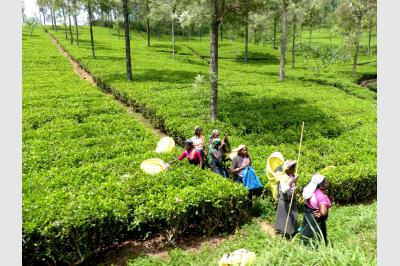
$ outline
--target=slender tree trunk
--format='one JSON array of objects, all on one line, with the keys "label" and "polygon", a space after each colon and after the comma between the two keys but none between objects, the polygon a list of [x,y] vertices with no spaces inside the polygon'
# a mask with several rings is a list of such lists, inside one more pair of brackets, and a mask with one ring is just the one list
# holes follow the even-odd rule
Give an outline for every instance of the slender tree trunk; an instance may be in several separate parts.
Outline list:
[{"label": "slender tree trunk", "polygon": [[93,37],[92,22],[92,15],[91,8],[91,4],[89,1],[88,7],[87,5],[88,9],[89,22],[90,28],[91,45],[92,51],[92,57],[95,58],[94,41]]},{"label": "slender tree trunk", "polygon": [[352,73],[354,77],[356,73],[357,62],[358,60],[360,38],[361,34],[361,25],[362,17],[360,16],[359,15],[357,19],[357,23],[356,42],[356,46],[354,58],[353,68],[353,72]]},{"label": "slender tree trunk", "polygon": [[277,49],[276,44],[277,27],[277,17],[275,17],[274,20],[274,24],[273,39],[273,48],[276,49]]},{"label": "slender tree trunk", "polygon": [[50,9],[50,14],[52,26],[53,30],[55,30],[54,22],[53,11],[51,7]]},{"label": "slender tree trunk", "polygon": [[172,48],[173,55],[173,59],[175,59],[175,34],[174,29],[175,31],[174,26],[175,28],[174,22],[174,18],[172,18],[172,24],[171,22],[172,26],[172,42],[173,50]]},{"label": "slender tree trunk", "polygon": [[67,41],[68,38],[68,34],[67,30],[66,19],[64,9],[64,7],[61,8],[62,12],[64,25],[65,37]]},{"label": "slender tree trunk", "polygon": [[71,9],[70,2],[69,0],[67,1],[68,9],[68,15],[69,27],[70,39],[70,43],[73,44],[73,37],[71,23]]},{"label": "slender tree trunk", "polygon": [[[147,44],[149,48],[150,46],[150,26],[149,19],[147,16]],[[147,15],[149,14],[149,5],[148,1],[146,1],[146,5]]]},{"label": "slender tree trunk", "polygon": [[218,7],[217,0],[211,0],[211,14],[210,37],[210,91],[211,117],[211,121],[215,121],[217,119],[218,109],[218,23],[218,18],[217,20],[218,12]]},{"label": "slender tree trunk", "polygon": [[223,41],[223,24],[222,24],[218,27],[220,27],[220,39],[222,43]]},{"label": "slender tree trunk", "polygon": [[[76,38],[76,45],[79,46],[79,32],[77,20],[77,16],[75,14],[74,19],[75,28]],[[72,30],[71,33],[72,35]]]},{"label": "slender tree trunk", "polygon": [[295,66],[295,52],[296,36],[296,15],[294,12],[293,17],[293,28],[292,45],[292,67],[294,70]]},{"label": "slender tree trunk", "polygon": [[244,59],[244,63],[247,63],[248,61],[248,43],[249,39],[248,36],[249,38],[248,30],[249,26],[248,17],[248,11],[246,15],[245,28],[245,48]]},{"label": "slender tree trunk", "polygon": [[303,27],[303,23],[300,23],[300,32],[299,37],[300,41],[299,39],[300,46],[302,43],[302,35]]},{"label": "slender tree trunk", "polygon": [[368,54],[372,53],[371,52],[371,45],[372,29],[372,15],[369,20],[369,29],[368,44]]},{"label": "slender tree trunk", "polygon": [[123,11],[124,19],[125,37],[126,57],[126,64],[127,78],[128,80],[132,80],[131,58],[130,47],[129,25],[128,6],[127,4],[128,0],[127,0],[122,0],[123,2]]},{"label": "slender tree trunk", "polygon": [[39,17],[40,25],[43,25],[42,22],[41,12],[39,10]]},{"label": "slender tree trunk", "polygon": [[313,29],[312,25],[310,25],[309,36],[309,43],[311,46],[312,34],[312,27]]},{"label": "slender tree trunk", "polygon": [[57,33],[56,15],[56,13],[54,9],[53,10],[53,15],[54,25],[54,29]]},{"label": "slender tree trunk", "polygon": [[283,7],[282,26],[282,32],[281,49],[280,68],[280,81],[283,81],[285,78],[285,62],[286,46],[286,42],[287,22],[287,14],[288,0],[282,0],[283,2]]},{"label": "slender tree trunk", "polygon": [[200,43],[202,40],[202,27],[200,27]]},{"label": "slender tree trunk", "polygon": [[43,22],[45,26],[46,24],[46,18],[45,13],[46,12],[42,11],[43,17]]}]

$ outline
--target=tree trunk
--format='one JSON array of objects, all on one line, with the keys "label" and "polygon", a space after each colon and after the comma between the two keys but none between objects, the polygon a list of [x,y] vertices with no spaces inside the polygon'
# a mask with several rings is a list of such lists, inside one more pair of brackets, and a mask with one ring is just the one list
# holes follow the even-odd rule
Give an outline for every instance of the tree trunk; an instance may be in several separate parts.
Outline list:
[{"label": "tree trunk", "polygon": [[211,0],[211,10],[210,45],[210,97],[211,117],[211,121],[215,121],[217,119],[218,109],[218,22],[217,18],[218,14],[218,9],[217,0]]},{"label": "tree trunk", "polygon": [[46,12],[42,11],[43,17],[43,22],[45,26],[46,24],[46,18],[45,13]]},{"label": "tree trunk", "polygon": [[132,80],[131,60],[130,46],[129,27],[129,23],[128,8],[127,4],[128,0],[123,0],[123,12],[124,18],[125,38],[126,58],[126,64],[127,78],[128,80]]},{"label": "tree trunk", "polygon": [[[75,26],[76,36],[76,45],[79,46],[79,33],[77,20],[77,16],[75,14],[74,19]],[[71,33],[72,35],[72,30]]]},{"label": "tree trunk", "polygon": [[172,49],[173,55],[173,59],[175,59],[175,42],[174,29],[175,25],[174,24],[174,18],[172,18],[172,24],[171,22],[172,26],[172,47],[173,45]]},{"label": "tree trunk", "polygon": [[310,25],[309,36],[309,43],[311,46],[312,34],[312,25]]},{"label": "tree trunk", "polygon": [[[150,26],[149,19],[147,16],[147,43],[148,47],[150,47]],[[147,15],[149,14],[149,4],[147,0],[146,3]]]},{"label": "tree trunk", "polygon": [[202,26],[200,29],[200,43],[202,40]]},{"label": "tree trunk", "polygon": [[302,35],[303,27],[303,23],[300,23],[300,32],[299,37],[300,41],[299,39],[300,46],[302,43]]},{"label": "tree trunk", "polygon": [[89,1],[88,8],[88,13],[89,19],[90,31],[91,43],[92,53],[92,57],[95,58],[94,42],[93,38],[92,21],[91,4]]},{"label": "tree trunk", "polygon": [[287,0],[283,0],[283,7],[282,26],[282,32],[281,49],[280,68],[280,81],[283,81],[285,78],[285,61],[286,45],[286,41],[287,21],[287,10],[288,4]]},{"label": "tree trunk", "polygon": [[64,9],[64,7],[61,8],[62,12],[64,24],[65,35],[66,41],[68,38],[68,34],[67,30],[66,19]]},{"label": "tree trunk", "polygon": [[293,28],[292,45],[292,67],[294,70],[295,66],[295,48],[296,32],[296,15],[294,12],[293,19]]},{"label": "tree trunk", "polygon": [[53,9],[53,14],[54,26],[54,30],[57,32],[56,15],[56,14],[54,10]]},{"label": "tree trunk", "polygon": [[244,63],[247,63],[248,61],[248,38],[249,40],[248,35],[249,35],[248,32],[249,25],[248,20],[248,11],[246,15],[245,28],[245,48],[244,59]]},{"label": "tree trunk", "polygon": [[70,43],[73,44],[73,37],[71,23],[71,10],[70,1],[68,0],[67,3],[68,9],[67,7],[68,15],[69,27],[70,39]]},{"label": "tree trunk", "polygon": [[273,48],[276,49],[277,49],[276,45],[276,41],[277,27],[277,17],[275,17],[274,20],[274,25],[273,40]]},{"label": "tree trunk", "polygon": [[361,34],[361,22],[362,18],[360,15],[357,19],[357,23],[356,28],[357,26],[356,39],[356,46],[354,58],[353,68],[353,72],[352,73],[354,77],[356,73],[357,62],[358,60],[360,38]]},{"label": "tree trunk", "polygon": [[39,10],[39,17],[40,25],[42,25],[42,23],[41,12]]},{"label": "tree trunk", "polygon": [[55,30],[54,24],[54,20],[53,13],[52,9],[50,7],[50,16],[53,30]]},{"label": "tree trunk", "polygon": [[220,27],[220,39],[222,43],[223,41],[223,25],[222,24],[218,27]]},{"label": "tree trunk", "polygon": [[369,20],[369,30],[368,45],[368,54],[372,53],[371,52],[371,45],[372,29],[372,15]]}]

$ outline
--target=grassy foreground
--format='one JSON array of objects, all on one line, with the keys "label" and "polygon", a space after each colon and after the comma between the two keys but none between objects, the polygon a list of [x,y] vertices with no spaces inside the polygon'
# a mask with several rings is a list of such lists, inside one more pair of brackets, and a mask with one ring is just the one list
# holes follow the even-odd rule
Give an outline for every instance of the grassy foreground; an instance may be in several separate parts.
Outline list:
[{"label": "grassy foreground", "polygon": [[[327,224],[330,244],[326,247],[322,245],[317,251],[303,246],[299,239],[290,242],[280,237],[273,238],[260,228],[259,224],[263,219],[273,223],[273,213],[263,210],[260,217],[245,225],[231,236],[227,236],[217,244],[203,244],[197,251],[186,251],[178,248],[169,250],[166,255],[148,255],[144,254],[134,257],[122,250],[119,255],[106,258],[100,265],[113,265],[117,261],[123,261],[130,265],[216,265],[224,253],[229,253],[241,248],[255,252],[257,257],[256,265],[327,265],[331,266],[338,265],[377,265],[377,222],[376,217],[378,205],[374,202],[367,205],[332,207]],[[261,207],[269,205],[261,199],[257,204]],[[299,215],[300,223],[303,215]]]}]

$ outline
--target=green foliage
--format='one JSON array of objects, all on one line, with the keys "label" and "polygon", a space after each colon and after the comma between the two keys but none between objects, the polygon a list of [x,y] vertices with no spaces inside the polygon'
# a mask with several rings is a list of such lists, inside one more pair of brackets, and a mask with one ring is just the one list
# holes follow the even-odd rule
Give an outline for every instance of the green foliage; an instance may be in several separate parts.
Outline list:
[{"label": "green foliage", "polygon": [[[216,245],[205,244],[195,251],[187,251],[180,249],[174,249],[168,250],[168,260],[163,260],[157,256],[148,256],[144,255],[138,256],[127,255],[124,259],[128,260],[128,265],[216,265],[224,253],[230,253],[238,249],[243,248],[255,252],[257,257],[254,265],[326,265],[330,266],[343,265],[377,265],[377,254],[376,250],[377,244],[377,204],[375,202],[369,205],[347,206],[339,207],[335,206],[330,209],[327,224],[328,238],[330,245],[317,248],[311,248],[303,245],[297,236],[292,242],[280,237],[271,238],[261,227],[258,219],[251,223],[245,225],[232,236],[225,238]],[[106,261],[105,265],[111,264],[115,261]],[[302,214],[298,215],[301,224]],[[269,221],[273,223],[273,218]]]},{"label": "green foliage", "polygon": [[[321,72],[318,77],[312,72],[300,68],[287,70],[288,78],[284,83],[278,81],[279,53],[270,47],[249,45],[249,64],[243,65],[244,44],[232,41],[219,43],[219,85],[219,119],[214,123],[209,121],[209,89],[207,85],[194,91],[193,84],[199,74],[209,78],[209,67],[207,58],[209,54],[209,45],[207,41],[178,42],[177,60],[172,61],[170,57],[170,36],[153,42],[152,47],[148,48],[145,39],[141,39],[138,34],[133,35],[135,50],[133,57],[135,75],[133,82],[124,81],[124,64],[120,64],[123,56],[123,42],[109,35],[106,30],[99,28],[98,33],[102,47],[98,50],[102,58],[94,60],[88,58],[90,46],[74,47],[59,38],[68,50],[92,73],[110,87],[123,99],[131,102],[151,120],[154,126],[162,129],[179,141],[186,139],[193,134],[193,128],[198,125],[202,126],[204,134],[208,137],[215,128],[228,135],[233,148],[243,143],[248,145],[255,171],[266,185],[265,165],[267,157],[274,151],[281,151],[285,158],[296,159],[298,150],[301,123],[305,121],[305,131],[299,171],[300,176],[299,185],[303,186],[308,183],[312,174],[334,165],[327,175],[333,182],[329,194],[334,197],[336,202],[356,202],[376,196],[376,94],[358,85],[351,75],[351,65],[342,61],[329,65],[329,72]],[[329,46],[329,34],[325,31],[315,31],[314,38],[323,40],[320,47]],[[360,64],[360,73],[373,73],[376,69],[376,64]],[[374,60],[376,54],[360,57],[360,62]],[[88,39],[87,28],[82,27],[82,39]],[[298,64],[303,64],[305,58],[300,56],[296,59]],[[200,92],[204,93],[204,97],[200,97]],[[333,40],[333,46],[338,40]]]},{"label": "green foliage", "polygon": [[81,80],[74,74],[69,63],[60,53],[45,33],[41,32],[39,36],[23,38],[23,176],[22,180],[23,206],[23,262],[27,264],[72,264],[82,262],[97,250],[130,238],[145,238],[157,233],[165,234],[171,243],[180,235],[189,231],[199,235],[232,230],[244,220],[246,212],[246,190],[241,186],[208,171],[201,171],[185,162],[177,163],[173,170],[152,177],[140,171],[140,163],[147,158],[160,157],[167,162],[180,153],[159,155],[154,152],[158,140],[150,130],[135,122],[125,109],[97,89]]},{"label": "green foliage", "polygon": [[32,36],[34,30],[39,24],[39,22],[37,18],[33,17],[27,19],[25,19],[24,26],[24,28],[30,33],[28,34]]},{"label": "green foliage", "polygon": [[340,61],[345,63],[349,62],[351,57],[348,53],[342,49],[337,47],[331,46],[324,47],[306,44],[303,44],[298,47],[298,51],[304,58],[303,64],[306,69],[309,69],[319,76],[321,71],[329,71],[329,67],[334,64]]}]

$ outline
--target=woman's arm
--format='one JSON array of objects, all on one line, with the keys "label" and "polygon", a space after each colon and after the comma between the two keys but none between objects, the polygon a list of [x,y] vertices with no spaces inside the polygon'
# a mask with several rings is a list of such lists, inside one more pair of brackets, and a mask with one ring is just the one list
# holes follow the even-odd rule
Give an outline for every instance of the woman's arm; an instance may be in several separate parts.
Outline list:
[{"label": "woman's arm", "polygon": [[317,218],[324,217],[328,215],[328,208],[326,204],[322,203],[319,204],[320,208],[320,209],[313,212],[313,216]]},{"label": "woman's arm", "polygon": [[186,153],[186,151],[185,149],[182,153],[182,154],[176,159],[180,161],[181,160],[185,157]]}]

